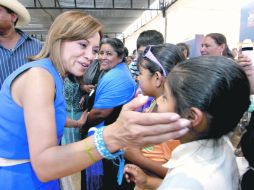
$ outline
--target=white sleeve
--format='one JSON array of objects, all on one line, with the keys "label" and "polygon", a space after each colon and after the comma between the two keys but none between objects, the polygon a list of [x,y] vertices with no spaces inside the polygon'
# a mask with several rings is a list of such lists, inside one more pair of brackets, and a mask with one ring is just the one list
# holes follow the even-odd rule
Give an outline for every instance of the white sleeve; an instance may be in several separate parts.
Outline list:
[{"label": "white sleeve", "polygon": [[201,182],[197,179],[185,174],[186,173],[177,173],[179,174],[168,176],[168,173],[167,175],[162,182],[158,189],[159,190],[204,190],[205,188]]}]

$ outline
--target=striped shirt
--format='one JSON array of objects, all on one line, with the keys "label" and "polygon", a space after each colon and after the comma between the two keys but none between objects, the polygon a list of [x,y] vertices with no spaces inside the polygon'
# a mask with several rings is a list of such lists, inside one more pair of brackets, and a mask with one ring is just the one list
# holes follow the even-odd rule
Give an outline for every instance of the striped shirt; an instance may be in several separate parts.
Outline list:
[{"label": "striped shirt", "polygon": [[135,79],[133,80],[137,80],[137,76],[139,75],[139,70],[137,65],[137,61],[135,60],[129,64],[129,69],[131,73],[133,78]]},{"label": "striped shirt", "polygon": [[4,48],[0,43],[0,89],[5,79],[14,71],[22,65],[28,62],[28,61],[27,57],[30,56],[38,54],[42,47],[42,43],[38,40],[34,38],[28,36],[27,34],[22,31],[18,29],[15,30],[21,35],[19,36],[21,36],[16,45],[14,49],[8,49]]}]

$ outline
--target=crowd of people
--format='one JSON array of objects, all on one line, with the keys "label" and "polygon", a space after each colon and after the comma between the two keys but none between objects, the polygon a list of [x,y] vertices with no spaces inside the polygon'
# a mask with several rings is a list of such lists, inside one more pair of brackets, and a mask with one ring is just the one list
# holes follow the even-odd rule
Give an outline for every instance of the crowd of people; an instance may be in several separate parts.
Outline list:
[{"label": "crowd of people", "polygon": [[[162,190],[184,189],[203,190],[221,189],[226,190],[250,190],[254,182],[254,156],[252,150],[254,142],[254,118],[252,114],[254,107],[254,73],[253,60],[240,52],[231,51],[228,46],[226,37],[220,33],[210,33],[205,36],[200,46],[200,57],[191,57],[190,48],[186,43],[180,42],[176,44],[165,43],[162,33],[155,30],[144,30],[137,38],[135,51],[131,56],[121,40],[103,35],[101,22],[84,11],[72,10],[61,13],[53,22],[44,43],[30,36],[17,27],[29,24],[30,16],[26,8],[16,0],[0,0],[0,182],[0,189],[17,190],[29,189],[56,190],[106,190],[110,189],[137,190],[157,189]],[[229,137],[247,112],[249,121],[243,128],[239,142],[243,158],[249,167],[241,168],[236,158],[235,149]],[[244,169],[243,174],[238,171]]]}]

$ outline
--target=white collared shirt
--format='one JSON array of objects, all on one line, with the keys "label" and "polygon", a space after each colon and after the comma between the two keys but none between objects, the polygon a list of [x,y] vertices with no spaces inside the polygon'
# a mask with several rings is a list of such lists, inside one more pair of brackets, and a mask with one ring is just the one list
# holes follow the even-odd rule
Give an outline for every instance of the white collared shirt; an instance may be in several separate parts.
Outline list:
[{"label": "white collared shirt", "polygon": [[233,147],[229,141],[228,137],[223,137],[216,141],[215,139],[204,140],[200,140],[191,142],[184,144],[179,145],[172,153],[172,158],[165,164],[163,166],[168,168],[169,170],[158,190],[238,190],[239,184],[239,174],[234,153],[233,152]]}]

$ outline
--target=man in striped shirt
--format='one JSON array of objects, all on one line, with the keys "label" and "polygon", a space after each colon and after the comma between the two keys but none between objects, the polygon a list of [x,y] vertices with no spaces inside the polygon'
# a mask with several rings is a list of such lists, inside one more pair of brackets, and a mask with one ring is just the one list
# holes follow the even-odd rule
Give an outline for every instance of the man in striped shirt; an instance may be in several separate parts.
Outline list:
[{"label": "man in striped shirt", "polygon": [[4,80],[15,70],[19,67],[29,61],[28,60],[27,57],[37,54],[40,50],[42,46],[41,42],[35,38],[29,37],[26,33],[21,30],[16,28],[22,26],[26,25],[31,21],[30,15],[26,8],[20,3],[16,0],[0,0],[0,90]]}]

